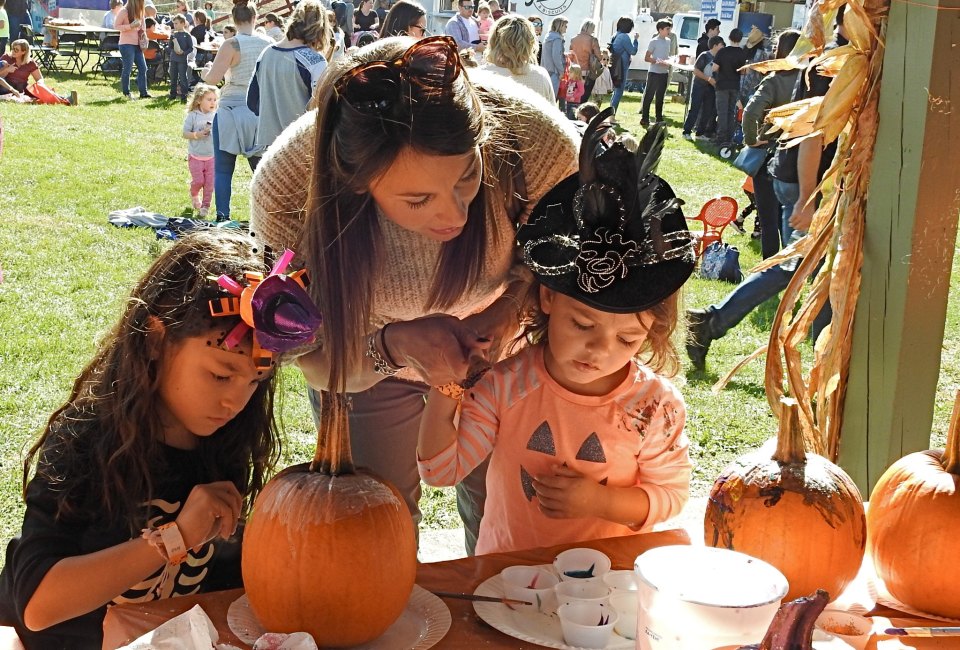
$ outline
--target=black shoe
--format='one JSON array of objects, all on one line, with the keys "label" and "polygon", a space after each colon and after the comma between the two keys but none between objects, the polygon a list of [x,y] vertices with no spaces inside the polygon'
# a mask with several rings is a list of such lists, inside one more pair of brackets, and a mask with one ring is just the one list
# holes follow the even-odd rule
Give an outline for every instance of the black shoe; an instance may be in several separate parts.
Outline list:
[{"label": "black shoe", "polygon": [[155,97],[148,93],[144,94],[141,94],[140,97],[142,99],[153,99],[151,98]]},{"label": "black shoe", "polygon": [[686,311],[687,323],[686,352],[696,370],[704,370],[706,357],[713,337],[709,330],[709,324],[712,317],[710,310],[691,309]]},{"label": "black shoe", "polygon": [[649,128],[649,121],[647,120],[641,120],[640,122],[640,126],[645,129]]},{"label": "black shoe", "polygon": [[740,235],[745,234],[744,223],[744,219],[737,218],[730,223],[731,227],[736,230]]}]

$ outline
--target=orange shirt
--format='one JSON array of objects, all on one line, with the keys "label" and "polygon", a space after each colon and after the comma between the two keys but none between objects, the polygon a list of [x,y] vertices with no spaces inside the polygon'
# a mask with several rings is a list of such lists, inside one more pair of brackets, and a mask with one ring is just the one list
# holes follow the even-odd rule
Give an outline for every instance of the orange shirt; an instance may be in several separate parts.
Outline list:
[{"label": "orange shirt", "polygon": [[[688,454],[689,442],[684,432],[685,408],[683,398],[671,382],[637,363],[619,387],[604,396],[582,396],[566,390],[549,376],[543,362],[543,347],[533,345],[499,364],[463,396],[457,441],[433,458],[419,460],[420,474],[429,485],[454,485],[490,455],[487,477],[487,496],[476,549],[478,554],[509,551],[637,533],[680,512],[687,499],[692,466]],[[638,530],[599,518],[549,519],[540,512],[532,486],[532,477],[551,472],[551,465],[565,464],[587,477],[609,486],[634,486],[646,490],[650,501],[649,516]]]}]

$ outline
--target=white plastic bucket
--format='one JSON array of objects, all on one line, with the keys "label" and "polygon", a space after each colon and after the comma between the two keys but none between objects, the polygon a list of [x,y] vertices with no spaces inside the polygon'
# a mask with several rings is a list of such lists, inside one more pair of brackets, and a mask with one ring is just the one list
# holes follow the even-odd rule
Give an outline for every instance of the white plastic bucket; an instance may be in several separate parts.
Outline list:
[{"label": "white plastic bucket", "polygon": [[698,546],[667,546],[649,550],[637,558],[635,564],[638,586],[637,650],[702,650],[729,645],[742,645],[760,642],[789,587],[783,574],[770,564],[735,551]]}]

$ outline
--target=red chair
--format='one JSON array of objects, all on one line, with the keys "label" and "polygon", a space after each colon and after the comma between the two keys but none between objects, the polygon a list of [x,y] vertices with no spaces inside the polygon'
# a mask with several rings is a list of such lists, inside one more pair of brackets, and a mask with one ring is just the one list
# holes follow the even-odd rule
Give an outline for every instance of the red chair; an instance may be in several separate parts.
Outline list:
[{"label": "red chair", "polygon": [[693,221],[699,221],[703,224],[702,233],[699,238],[697,253],[699,257],[709,245],[714,242],[722,241],[722,234],[727,225],[735,219],[738,211],[738,205],[735,198],[723,196],[712,198],[706,202],[697,216],[689,219]]}]

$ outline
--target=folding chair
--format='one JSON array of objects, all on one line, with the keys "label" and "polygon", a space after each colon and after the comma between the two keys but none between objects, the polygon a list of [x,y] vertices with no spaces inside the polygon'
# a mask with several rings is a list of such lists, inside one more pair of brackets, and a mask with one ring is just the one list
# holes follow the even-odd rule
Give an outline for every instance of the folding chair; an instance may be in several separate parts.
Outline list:
[{"label": "folding chair", "polygon": [[715,197],[706,202],[697,216],[689,219],[693,221],[701,221],[703,228],[699,241],[697,255],[702,255],[703,251],[713,242],[722,241],[722,234],[727,225],[736,218],[738,207],[736,200],[731,197]]},{"label": "folding chair", "polygon": [[[84,34],[77,34],[66,32],[60,32],[55,63],[58,70],[66,72],[71,70],[78,74],[82,73],[84,62],[82,58],[85,53],[82,49],[82,44],[86,38]],[[60,59],[65,59],[67,64],[61,65]]]},{"label": "folding chair", "polygon": [[44,44],[42,34],[36,33],[32,26],[25,24],[21,24],[21,35],[30,43],[32,55],[37,59],[39,67],[47,71],[54,71],[58,70],[55,61],[58,51],[54,48]]},{"label": "folding chair", "polygon": [[148,48],[144,53],[147,65],[148,79],[149,82],[162,82],[166,80],[168,76],[168,58],[166,52],[167,48],[157,40],[150,40]]},{"label": "folding chair", "polygon": [[98,58],[93,68],[94,72],[100,72],[105,78],[110,74],[115,74],[119,75],[122,69],[122,58],[119,52],[119,35],[109,34],[100,42],[96,51]]}]

